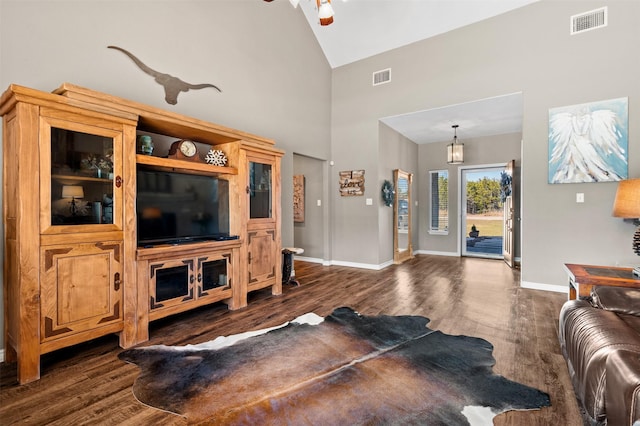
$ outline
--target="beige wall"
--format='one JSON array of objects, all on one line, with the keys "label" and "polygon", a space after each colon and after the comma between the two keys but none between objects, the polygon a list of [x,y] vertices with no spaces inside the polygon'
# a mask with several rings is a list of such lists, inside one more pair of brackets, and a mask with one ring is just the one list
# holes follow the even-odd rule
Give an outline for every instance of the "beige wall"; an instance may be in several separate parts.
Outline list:
[{"label": "beige wall", "polygon": [[[518,186],[520,179],[521,149],[521,133],[478,138],[472,138],[461,140],[464,144],[464,164],[460,166],[446,164],[446,148],[451,141],[420,145],[419,156],[420,169],[419,180],[419,185],[422,189],[419,194],[420,215],[419,222],[419,246],[420,250],[427,253],[447,255],[459,255],[461,238],[457,225],[459,215],[460,185],[459,168],[498,164],[506,165],[511,159],[516,160],[516,172],[514,178],[514,186]],[[450,210],[448,235],[433,235],[428,233],[429,225],[429,212],[430,200],[428,171],[447,170],[449,175],[449,201]],[[514,189],[514,203],[517,208],[519,204],[519,189]],[[519,244],[516,243],[515,257],[520,257]],[[520,241],[518,228],[515,232],[516,241]],[[519,208],[515,215],[519,218]]]},{"label": "beige wall", "polygon": [[[329,159],[331,70],[300,9],[293,9],[287,1],[274,2],[227,0],[203,1],[177,0],[160,1],[42,0],[1,0],[0,8],[0,90],[4,91],[11,82],[45,91],[53,90],[63,82],[68,82],[274,139],[277,147],[287,151],[282,163],[283,181],[283,205],[291,205],[292,196],[293,152],[321,159]],[[209,89],[181,93],[175,106],[166,104],[162,87],[136,67],[131,60],[118,51],[106,48],[110,44],[128,49],[153,69],[177,76],[191,83],[211,83],[221,87],[222,93]],[[293,209],[283,208],[283,245],[293,245]],[[0,348],[5,346],[0,335]],[[4,328],[0,315],[0,330]]]},{"label": "beige wall", "polygon": [[[325,219],[328,208],[326,204],[326,161],[320,160],[306,156],[294,154],[293,159],[293,175],[304,175],[305,216],[303,222],[294,223],[294,247],[301,248],[305,251],[301,256],[316,261],[325,259],[326,252],[325,239],[326,232]],[[283,208],[290,208],[287,204],[283,202]]]},{"label": "beige wall", "polygon": [[[393,182],[393,170],[399,169],[413,174],[411,189],[412,237],[412,245],[415,251],[418,246],[418,221],[420,208],[415,205],[420,192],[418,178],[420,171],[418,165],[418,146],[380,121],[379,126],[378,176],[377,181],[371,183],[370,193],[379,214],[378,235],[378,257],[374,264],[383,266],[393,262],[393,207],[386,207],[382,201],[381,188],[385,179]],[[370,250],[360,250],[366,254]]]},{"label": "beige wall", "polygon": [[[640,1],[609,0],[609,27],[575,36],[569,36],[569,16],[603,6],[603,1],[543,1],[470,26],[332,70],[330,69],[301,12],[284,1],[268,3],[256,0],[76,1],[1,0],[0,5],[0,88],[14,83],[49,91],[66,81],[275,139],[287,153],[283,159],[283,207],[292,200],[293,152],[316,159],[333,161],[323,178],[327,204],[324,242],[325,260],[376,267],[390,259],[390,211],[380,200],[380,186],[396,167],[417,173],[412,190],[424,197],[422,181],[429,167],[421,149],[378,124],[380,118],[518,92],[523,92],[522,165],[522,277],[526,284],[565,285],[562,262],[613,264],[638,261],[629,248],[634,227],[610,216],[615,183],[547,185],[547,125],[549,108],[592,101],[628,96],[630,117],[629,177],[640,177],[640,120],[637,46],[640,34],[635,17],[640,16]],[[200,90],[181,94],[177,106],[166,105],[161,88],[121,53],[106,48],[109,44],[129,49],[152,67],[195,83],[208,82],[221,86],[223,92]],[[339,197],[337,179],[339,170],[366,170],[365,197]],[[414,244],[416,250],[431,248],[424,224],[429,203],[419,198],[420,204],[413,212],[420,229]],[[283,245],[293,244],[292,210],[286,206],[283,210]],[[393,82],[372,88],[371,73],[391,66]],[[575,192],[584,192],[586,203],[575,204]],[[373,198],[374,206],[366,206],[365,198]]]},{"label": "beige wall", "polygon": [[[332,154],[337,170],[355,168],[376,169],[378,162],[378,122],[381,118],[519,92],[523,93],[522,162],[522,279],[525,286],[566,286],[567,281],[563,266],[565,262],[604,264],[631,264],[638,261],[629,248],[634,226],[610,216],[617,183],[570,184],[552,185],[547,183],[548,159],[548,112],[549,108],[629,96],[629,177],[640,177],[640,127],[640,83],[640,61],[637,54],[640,32],[635,17],[640,16],[640,2],[628,0],[594,1],[543,1],[473,25],[335,69],[333,73],[332,96]],[[378,254],[357,249],[375,242],[376,221],[387,219],[354,203],[343,203],[334,195],[332,240],[335,257],[348,261],[377,264]],[[570,16],[598,8],[604,4],[609,7],[609,26],[574,36],[569,35]],[[392,82],[376,87],[371,86],[371,72],[391,67]],[[575,204],[576,192],[585,193],[585,204]],[[430,243],[421,226],[420,245]],[[429,214],[423,202],[419,211],[422,220]],[[418,166],[421,173],[427,173],[423,163]]]}]

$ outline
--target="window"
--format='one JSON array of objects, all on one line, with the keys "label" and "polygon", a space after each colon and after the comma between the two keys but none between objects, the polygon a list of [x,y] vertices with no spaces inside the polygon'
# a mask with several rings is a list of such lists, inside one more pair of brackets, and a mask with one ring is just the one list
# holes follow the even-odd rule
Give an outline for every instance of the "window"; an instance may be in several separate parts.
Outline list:
[{"label": "window", "polygon": [[430,209],[430,227],[429,232],[433,234],[443,233],[444,234],[448,233],[448,170],[440,170],[438,171],[429,171],[430,181],[430,198],[431,202]]}]

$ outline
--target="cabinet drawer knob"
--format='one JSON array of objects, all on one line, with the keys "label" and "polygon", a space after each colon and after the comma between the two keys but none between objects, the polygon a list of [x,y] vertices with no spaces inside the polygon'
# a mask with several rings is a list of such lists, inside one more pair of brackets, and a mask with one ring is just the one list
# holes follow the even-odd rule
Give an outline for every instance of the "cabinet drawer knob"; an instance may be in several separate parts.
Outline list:
[{"label": "cabinet drawer knob", "polygon": [[117,188],[120,188],[122,185],[122,180],[121,176],[117,175],[115,179],[115,184]]}]

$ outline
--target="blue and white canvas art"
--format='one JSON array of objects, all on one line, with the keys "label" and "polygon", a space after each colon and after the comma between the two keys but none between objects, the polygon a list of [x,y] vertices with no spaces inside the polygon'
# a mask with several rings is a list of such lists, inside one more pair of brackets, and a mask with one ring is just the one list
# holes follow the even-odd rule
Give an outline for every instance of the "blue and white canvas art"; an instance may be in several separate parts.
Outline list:
[{"label": "blue and white canvas art", "polygon": [[619,181],[628,178],[628,97],[549,109],[549,183],[574,183]]}]

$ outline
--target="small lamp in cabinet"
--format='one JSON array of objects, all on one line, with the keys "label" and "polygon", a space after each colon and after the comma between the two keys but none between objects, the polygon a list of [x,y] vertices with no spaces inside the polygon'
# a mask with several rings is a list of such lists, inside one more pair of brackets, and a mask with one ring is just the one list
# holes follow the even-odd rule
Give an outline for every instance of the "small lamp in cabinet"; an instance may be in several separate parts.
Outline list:
[{"label": "small lamp in cabinet", "polygon": [[83,187],[79,185],[64,185],[62,189],[62,198],[66,199],[71,198],[71,212],[72,216],[76,216],[78,211],[75,199],[80,199],[84,197]]}]

